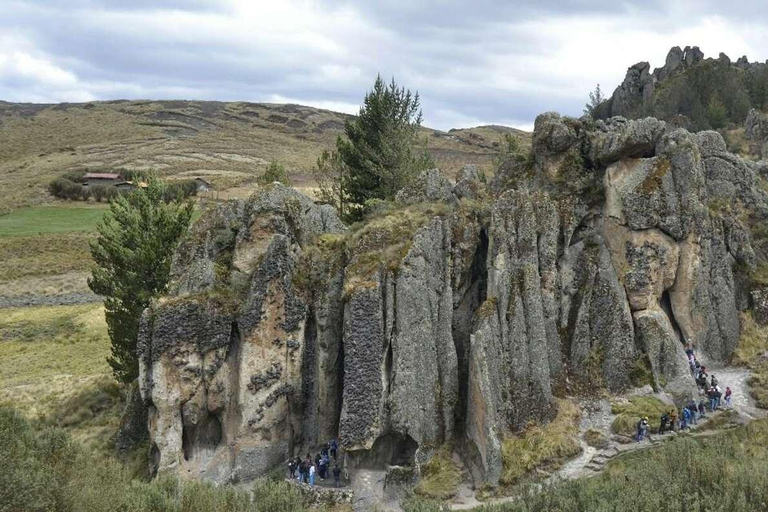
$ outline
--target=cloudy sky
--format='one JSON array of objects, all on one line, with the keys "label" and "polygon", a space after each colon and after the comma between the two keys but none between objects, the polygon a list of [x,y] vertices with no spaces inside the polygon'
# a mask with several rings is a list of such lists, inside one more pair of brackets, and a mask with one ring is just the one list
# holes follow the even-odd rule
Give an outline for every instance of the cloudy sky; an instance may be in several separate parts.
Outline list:
[{"label": "cloudy sky", "polygon": [[579,115],[589,92],[598,82],[609,92],[622,80],[627,67],[644,59],[660,67],[670,46],[699,45],[708,57],[723,51],[734,59],[746,54],[751,61],[768,59],[768,4],[763,0],[724,2],[720,0],[656,0],[634,1],[604,0],[9,0],[0,0],[0,100],[24,102],[75,102],[117,98],[208,99],[299,103],[353,113],[378,72],[421,93],[426,125],[444,129],[494,123],[529,128],[538,112],[550,110]]}]

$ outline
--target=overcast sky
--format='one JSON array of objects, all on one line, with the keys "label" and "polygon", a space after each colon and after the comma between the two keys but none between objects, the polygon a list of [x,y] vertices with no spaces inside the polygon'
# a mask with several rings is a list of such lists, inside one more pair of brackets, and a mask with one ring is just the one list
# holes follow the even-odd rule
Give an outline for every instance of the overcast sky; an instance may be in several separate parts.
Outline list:
[{"label": "overcast sky", "polygon": [[621,82],[628,66],[644,59],[660,67],[670,46],[699,45],[708,57],[723,51],[733,59],[746,54],[751,61],[768,59],[768,4],[763,0],[725,2],[718,0],[681,1],[669,0],[623,1],[611,0],[312,0],[0,0],[0,100],[22,102],[72,102],[126,98],[230,100],[301,103],[354,114],[378,72],[420,92],[426,125],[442,129],[494,123],[530,128],[537,113],[552,110],[579,116],[589,92],[599,82],[607,92]]}]

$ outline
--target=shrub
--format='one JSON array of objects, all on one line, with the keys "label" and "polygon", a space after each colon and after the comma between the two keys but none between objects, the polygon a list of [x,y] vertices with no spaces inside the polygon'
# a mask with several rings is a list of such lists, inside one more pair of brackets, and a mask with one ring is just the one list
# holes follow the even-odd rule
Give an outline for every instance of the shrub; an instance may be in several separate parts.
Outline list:
[{"label": "shrub", "polygon": [[257,178],[257,183],[263,186],[276,182],[282,183],[283,185],[290,186],[291,182],[288,174],[284,166],[277,162],[271,161],[263,174]]},{"label": "shrub", "polygon": [[96,202],[100,202],[105,199],[107,191],[110,187],[103,185],[91,185],[90,189],[92,197],[94,198]]},{"label": "shrub", "polygon": [[76,200],[87,199],[90,195],[90,193],[86,187],[65,178],[56,178],[49,184],[48,189],[53,196],[61,199]]}]

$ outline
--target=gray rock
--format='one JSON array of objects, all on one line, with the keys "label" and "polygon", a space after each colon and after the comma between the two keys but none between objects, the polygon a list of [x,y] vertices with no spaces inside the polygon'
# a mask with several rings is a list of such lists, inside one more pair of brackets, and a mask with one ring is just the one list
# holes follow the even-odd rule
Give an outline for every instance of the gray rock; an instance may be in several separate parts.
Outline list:
[{"label": "gray rock", "polygon": [[639,158],[653,156],[656,147],[666,130],[666,124],[654,118],[648,118],[636,120],[629,120],[619,117],[615,117],[600,125],[600,129],[589,133],[589,150],[590,158],[596,165],[604,167],[623,159]]},{"label": "gray rock", "polygon": [[396,202],[403,204],[413,204],[425,202],[451,202],[453,199],[451,182],[437,169],[425,170],[410,184],[398,192],[395,198]]}]

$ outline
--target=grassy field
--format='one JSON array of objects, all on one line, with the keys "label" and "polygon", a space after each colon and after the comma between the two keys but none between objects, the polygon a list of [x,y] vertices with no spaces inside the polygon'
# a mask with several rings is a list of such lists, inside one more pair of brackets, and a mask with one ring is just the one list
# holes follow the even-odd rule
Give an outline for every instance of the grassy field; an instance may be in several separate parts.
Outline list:
[{"label": "grassy field", "polygon": [[94,232],[97,224],[101,219],[106,208],[105,204],[81,203],[76,202],[69,204],[60,204],[32,207],[19,209],[0,217],[0,237],[21,236],[28,236],[77,232]]}]

